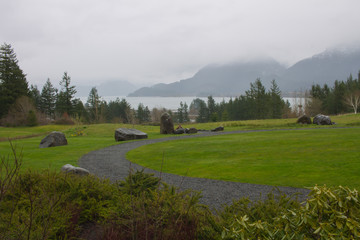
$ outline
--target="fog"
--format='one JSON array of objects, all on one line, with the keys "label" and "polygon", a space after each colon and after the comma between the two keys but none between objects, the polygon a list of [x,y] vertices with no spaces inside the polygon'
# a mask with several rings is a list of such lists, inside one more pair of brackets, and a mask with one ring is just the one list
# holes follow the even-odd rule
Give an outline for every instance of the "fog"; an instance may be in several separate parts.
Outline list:
[{"label": "fog", "polygon": [[295,0],[291,1],[281,0],[238,1],[234,0],[214,1],[216,0],[180,1],[152,0],[143,1],[135,0],[106,0],[102,1],[88,0],[56,0],[52,1],[40,0],[29,1],[23,0],[0,1],[1,14],[0,19],[0,40],[12,45],[17,55],[20,66],[27,75],[28,83],[42,85],[49,77],[54,84],[59,82],[64,72],[68,72],[75,85],[96,84],[111,80],[126,80],[138,85],[149,85],[160,82],[167,83],[190,77],[203,66],[213,63],[219,63],[267,57],[271,57],[288,66],[299,60],[323,51],[328,48],[351,45],[360,41],[358,28],[360,21],[360,1],[354,0],[335,1],[331,0]]}]

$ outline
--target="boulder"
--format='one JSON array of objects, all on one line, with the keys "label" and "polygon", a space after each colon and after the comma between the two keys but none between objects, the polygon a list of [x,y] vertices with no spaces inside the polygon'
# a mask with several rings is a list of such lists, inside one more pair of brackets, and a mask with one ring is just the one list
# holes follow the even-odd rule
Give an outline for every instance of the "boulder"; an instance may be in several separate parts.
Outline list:
[{"label": "boulder", "polygon": [[319,114],[315,116],[313,120],[313,124],[322,125],[332,125],[333,123],[331,121],[330,117],[325,115]]},{"label": "boulder", "polygon": [[220,126],[216,128],[211,130],[213,132],[224,131],[224,127],[222,126]]},{"label": "boulder", "polygon": [[190,129],[186,128],[185,131],[187,134],[194,134],[198,132],[199,131],[195,128],[188,128]]},{"label": "boulder", "polygon": [[160,126],[160,134],[170,134],[174,133],[174,125],[170,115],[166,112],[161,115]]},{"label": "boulder", "polygon": [[174,134],[184,134],[185,133],[185,129],[183,128],[176,128],[178,129],[174,130]]},{"label": "boulder", "polygon": [[147,134],[136,129],[120,128],[119,128],[115,130],[115,140],[118,141],[123,141],[140,139],[144,139],[148,138],[148,136]]},{"label": "boulder", "polygon": [[71,164],[68,164],[64,165],[61,169],[61,171],[66,173],[70,173],[82,176],[87,175],[89,175],[89,171],[86,169],[78,167],[72,166]]},{"label": "boulder", "polygon": [[67,140],[64,133],[55,131],[51,132],[51,133],[41,140],[41,142],[39,146],[39,148],[43,148],[60,146],[67,145]]},{"label": "boulder", "polygon": [[312,122],[310,117],[306,115],[303,115],[299,117],[297,121],[297,123],[302,124],[311,124]]}]

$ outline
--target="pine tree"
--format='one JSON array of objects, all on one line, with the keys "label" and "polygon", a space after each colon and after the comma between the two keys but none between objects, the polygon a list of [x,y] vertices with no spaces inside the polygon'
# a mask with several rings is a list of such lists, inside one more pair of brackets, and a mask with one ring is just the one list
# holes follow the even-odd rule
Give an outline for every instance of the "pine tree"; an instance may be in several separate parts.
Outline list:
[{"label": "pine tree", "polygon": [[57,94],[57,89],[53,87],[53,86],[49,78],[48,78],[42,89],[40,100],[40,110],[48,116],[48,117],[53,118],[55,117],[55,110]]},{"label": "pine tree", "polygon": [[136,112],[136,117],[139,123],[149,122],[151,118],[150,115],[150,111],[147,106],[145,107],[141,102],[138,106],[138,108]]},{"label": "pine tree", "polygon": [[183,108],[184,123],[185,122],[190,122],[188,110],[188,106],[186,102],[185,101]]},{"label": "pine tree", "polygon": [[275,80],[272,80],[271,82],[270,93],[269,91],[271,108],[270,110],[271,112],[271,118],[277,119],[282,117],[282,112],[285,105],[285,103],[282,99],[281,96],[281,92]]},{"label": "pine tree", "polygon": [[176,113],[177,117],[177,122],[179,123],[183,123],[184,121],[184,114],[183,109],[184,111],[184,106],[181,100],[180,105],[180,106],[177,110],[177,115]]},{"label": "pine tree", "polygon": [[249,104],[251,108],[250,110],[251,114],[251,118],[256,119],[265,119],[268,115],[268,106],[267,108],[268,101],[268,97],[266,93],[265,87],[262,84],[261,80],[258,77],[255,82],[250,84],[250,90],[246,91],[246,96],[248,101],[249,99]]},{"label": "pine tree", "polygon": [[0,48],[0,118],[7,114],[9,109],[11,105],[15,103],[16,99],[22,96],[28,96],[29,94],[28,83],[25,75],[18,65],[18,61],[15,53],[10,44],[4,43]]},{"label": "pine tree", "polygon": [[203,123],[208,121],[209,117],[208,112],[209,114],[208,108],[205,102],[205,101],[202,100],[198,98],[194,100],[196,100],[196,103],[198,111],[198,115],[196,119],[196,122]]},{"label": "pine tree", "polygon": [[29,95],[30,97],[33,101],[37,110],[41,110],[41,94],[39,90],[36,85],[32,85],[30,86]]},{"label": "pine tree", "polygon": [[216,104],[214,98],[212,96],[208,96],[207,106],[208,108],[208,116],[207,114],[208,118],[207,121],[208,121],[212,120],[210,121],[216,122],[217,120],[216,108]]},{"label": "pine tree", "polygon": [[97,87],[93,87],[90,91],[87,101],[86,105],[87,111],[88,109],[90,121],[98,122],[100,117],[100,106],[101,104],[100,97],[96,88]]},{"label": "pine tree", "polygon": [[68,115],[73,115],[74,106],[74,102],[75,103],[73,99],[76,92],[75,86],[71,86],[71,80],[70,76],[68,76],[67,72],[64,72],[64,76],[60,82],[60,84],[62,88],[59,94],[58,95],[56,106],[57,112],[61,115],[65,113],[70,114]]}]

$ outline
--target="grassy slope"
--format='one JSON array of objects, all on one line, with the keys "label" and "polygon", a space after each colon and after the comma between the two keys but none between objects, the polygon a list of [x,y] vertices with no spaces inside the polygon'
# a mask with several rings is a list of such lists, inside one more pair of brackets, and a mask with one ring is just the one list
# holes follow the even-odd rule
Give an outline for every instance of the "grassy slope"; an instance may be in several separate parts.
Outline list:
[{"label": "grassy slope", "polygon": [[[10,155],[9,142],[5,140],[9,137],[13,138],[17,137],[21,139],[13,140],[13,144],[17,145],[17,151],[23,150],[24,166],[34,169],[44,169],[50,167],[53,169],[58,169],[63,165],[67,163],[76,165],[79,158],[83,155],[91,151],[99,149],[116,144],[122,144],[114,141],[114,129],[121,127],[136,128],[147,133],[150,138],[154,138],[167,137],[159,134],[159,127],[153,126],[147,126],[116,124],[96,124],[98,125],[76,126],[65,126],[53,125],[34,127],[10,128],[0,128],[0,144],[0,155]],[[300,126],[294,123],[296,119],[282,119],[280,120],[264,120],[236,121],[220,123],[195,124],[182,126],[186,127],[195,127],[201,129],[210,129],[221,125],[225,126],[225,131],[250,129],[297,128],[306,128],[309,126]],[[60,147],[44,149],[39,149],[38,147],[41,140],[47,133],[55,130],[63,131],[67,137],[69,145]],[[348,115],[332,117],[332,120],[338,123],[338,126],[360,126],[360,114],[357,115]],[[79,129],[85,134],[82,136],[74,136]],[[44,134],[41,136],[31,137],[31,135]],[[312,125],[311,128],[319,126]]]},{"label": "grassy slope", "polygon": [[253,132],[184,140],[172,141],[151,145],[144,146],[128,153],[127,157],[132,161],[144,166],[157,170],[161,169],[163,152],[165,156],[162,171],[172,173],[190,176],[261,184],[290,186],[297,187],[312,186],[316,184],[339,185],[345,185],[360,188],[360,149],[358,144],[360,140],[360,128],[356,129],[328,129],[291,131]]},{"label": "grassy slope", "polygon": [[[23,150],[23,163],[25,168],[40,169],[44,169],[49,167],[53,169],[60,169],[63,165],[68,163],[73,165],[77,165],[77,160],[83,155],[91,151],[117,144],[122,144],[114,140],[114,131],[116,128],[123,127],[132,128],[132,125],[116,124],[96,124],[98,125],[76,126],[57,126],[59,125],[42,126],[30,128],[0,128],[0,137],[6,138],[9,137],[25,137],[37,133],[45,133],[41,136],[21,139],[12,140],[13,145],[17,145],[17,151]],[[60,130],[64,132],[68,141],[68,145],[59,147],[47,148],[40,149],[39,146],[41,140],[49,130],[51,131],[56,130]],[[134,126],[141,131],[147,132],[150,138],[155,138],[160,137],[157,127],[149,126]],[[1,155],[10,155],[9,141],[2,141],[0,144],[0,149]],[[75,136],[80,130],[84,135]],[[21,135],[25,133],[28,135]]]}]

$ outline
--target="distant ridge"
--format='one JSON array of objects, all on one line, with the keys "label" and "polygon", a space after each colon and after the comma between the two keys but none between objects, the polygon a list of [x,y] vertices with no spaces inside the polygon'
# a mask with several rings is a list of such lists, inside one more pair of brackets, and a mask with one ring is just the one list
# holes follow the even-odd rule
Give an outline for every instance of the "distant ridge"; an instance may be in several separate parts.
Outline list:
[{"label": "distant ridge", "polygon": [[[138,88],[137,87],[131,83],[125,80],[110,80],[112,81],[107,81],[102,83],[98,85],[88,85],[78,86],[76,87],[77,93],[76,95],[80,97],[84,97],[88,96],[92,87],[96,87],[98,91],[99,96],[125,96],[134,91]],[[97,81],[92,81],[95,82]]]},{"label": "distant ridge", "polygon": [[250,88],[250,83],[259,78],[267,88],[271,80],[275,79],[282,92],[303,91],[310,88],[312,84],[322,84],[326,83],[330,85],[336,80],[345,80],[351,73],[356,77],[360,69],[360,49],[347,49],[346,51],[342,50],[329,50],[298,62],[291,67],[287,68],[276,61],[272,59],[261,60],[249,62],[237,62],[221,65],[209,65],[199,70],[193,77],[172,83],[168,84],[157,84],[150,87],[144,87],[139,89],[128,95],[132,97],[151,96],[173,97],[180,96],[197,96],[202,97],[211,95],[214,96],[237,96],[243,93]]}]

